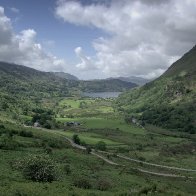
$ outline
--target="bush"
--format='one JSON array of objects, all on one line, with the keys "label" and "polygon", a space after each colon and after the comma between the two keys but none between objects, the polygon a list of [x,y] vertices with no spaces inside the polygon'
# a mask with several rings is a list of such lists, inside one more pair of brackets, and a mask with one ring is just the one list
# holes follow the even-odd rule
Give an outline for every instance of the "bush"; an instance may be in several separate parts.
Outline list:
[{"label": "bush", "polygon": [[102,179],[98,181],[97,184],[97,188],[98,190],[105,191],[111,188],[111,182],[109,182],[109,181],[105,179]]},{"label": "bush", "polygon": [[48,155],[31,155],[25,159],[21,162],[20,163],[22,167],[20,167],[22,170],[24,177],[33,181],[40,182],[51,182],[55,180],[56,178],[56,166],[54,162],[50,159]]},{"label": "bush", "polygon": [[74,181],[74,186],[79,187],[77,188],[90,189],[92,186],[88,179],[87,179],[83,177],[78,177],[80,178],[76,178]]},{"label": "bush", "polygon": [[96,144],[95,148],[98,150],[105,151],[106,150],[106,146],[105,142],[101,141],[100,141]]},{"label": "bush", "polygon": [[5,126],[4,125],[0,125],[0,130],[3,129],[5,129]]},{"label": "bush", "polygon": [[90,146],[87,146],[86,149],[86,153],[89,154],[90,154],[92,150]]},{"label": "bush", "polygon": [[20,136],[25,137],[33,137],[33,133],[30,131],[21,131],[19,134]]},{"label": "bush", "polygon": [[0,139],[0,149],[9,150],[14,150],[18,148],[19,147],[19,143],[13,139],[13,138],[8,135],[3,135]]},{"label": "bush", "polygon": [[64,170],[68,176],[71,172],[71,169],[69,164],[65,164],[64,166]]},{"label": "bush", "polygon": [[43,125],[43,127],[47,129],[51,129],[52,127],[52,126],[49,122],[45,122]]},{"label": "bush", "polygon": [[56,141],[57,140],[48,139],[50,140],[46,140],[45,139],[44,144],[46,147],[47,145],[52,148],[54,148],[61,149],[66,147],[67,146],[66,142],[64,142],[60,140]]},{"label": "bush", "polygon": [[80,145],[81,141],[80,143],[80,139],[78,135],[76,134],[74,134],[73,137],[73,142],[79,145]]}]

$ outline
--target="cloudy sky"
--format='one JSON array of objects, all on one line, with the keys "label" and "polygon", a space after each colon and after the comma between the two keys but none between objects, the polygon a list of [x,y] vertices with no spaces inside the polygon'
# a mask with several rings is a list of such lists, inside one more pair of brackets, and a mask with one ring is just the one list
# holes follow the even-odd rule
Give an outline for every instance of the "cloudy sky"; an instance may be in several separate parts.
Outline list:
[{"label": "cloudy sky", "polygon": [[196,44],[196,0],[41,0],[37,1],[17,0],[0,0],[0,60],[25,65],[39,70],[48,71],[62,71],[74,74],[82,79],[100,78],[122,76],[139,76],[147,78],[153,78],[158,76],[166,70],[172,62],[179,58]]}]

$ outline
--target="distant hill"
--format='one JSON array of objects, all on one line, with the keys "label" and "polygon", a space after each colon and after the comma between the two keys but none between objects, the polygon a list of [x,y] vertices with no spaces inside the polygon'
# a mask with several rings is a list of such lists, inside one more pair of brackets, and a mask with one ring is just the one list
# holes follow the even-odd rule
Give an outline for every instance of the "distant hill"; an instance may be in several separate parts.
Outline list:
[{"label": "distant hill", "polygon": [[196,129],[196,47],[194,47],[180,59],[171,65],[167,71],[161,76],[155,80],[151,82],[146,84],[142,87],[136,89],[123,94],[117,101],[117,105],[118,109],[125,112],[129,116],[133,115],[143,122],[152,124],[173,130],[185,131],[187,132],[194,133]]},{"label": "distant hill", "polygon": [[38,106],[41,99],[44,98],[67,96],[69,96],[71,89],[79,84],[74,81],[72,81],[61,78],[51,73],[43,72],[27,67],[20,65],[13,64],[4,62],[0,62],[0,111],[8,111],[11,113],[21,113],[25,111],[30,111],[34,108]]},{"label": "distant hill", "polygon": [[80,89],[85,92],[102,92],[106,91],[107,92],[118,91],[120,92],[137,87],[137,84],[136,84],[129,82],[124,81],[117,79],[104,79],[100,80],[96,80],[80,81]]},{"label": "distant hill", "polygon": [[134,87],[137,85],[130,83],[115,79],[109,80],[80,81],[74,76],[64,73],[58,73],[44,72],[33,69],[25,66],[13,64],[12,63],[0,62],[0,111],[8,111],[11,113],[24,113],[24,111],[31,111],[34,107],[39,107],[39,103],[44,99],[47,98],[62,97],[71,96],[75,93],[78,93],[82,91],[88,92],[115,91],[123,91]]},{"label": "distant hill", "polygon": [[152,80],[149,80],[144,78],[133,76],[129,76],[131,77],[124,77],[110,78],[108,79],[119,79],[119,80],[133,83],[138,84],[136,85],[141,86],[151,81]]},{"label": "distant hill", "polygon": [[0,62],[0,87],[1,91],[16,94],[24,94],[30,96],[35,96],[40,95],[44,96],[57,95],[66,95],[68,91],[68,87],[73,86],[71,85],[75,83],[59,77],[58,77],[51,73],[39,71],[25,66],[8,63],[4,62]]},{"label": "distant hill", "polygon": [[68,73],[60,72],[50,72],[56,76],[61,77],[59,78],[63,78],[69,80],[79,80],[77,77]]}]

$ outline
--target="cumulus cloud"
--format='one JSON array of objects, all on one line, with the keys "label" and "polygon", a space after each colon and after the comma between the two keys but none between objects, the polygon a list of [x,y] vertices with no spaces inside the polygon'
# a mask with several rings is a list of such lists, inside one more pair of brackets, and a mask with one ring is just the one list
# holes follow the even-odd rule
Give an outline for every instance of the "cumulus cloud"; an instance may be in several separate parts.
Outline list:
[{"label": "cumulus cloud", "polygon": [[45,71],[63,71],[65,68],[65,63],[63,59],[59,59],[55,56],[44,51],[41,44],[37,42],[36,41],[36,34],[35,30],[31,29],[24,30],[19,33],[20,34],[15,34],[15,33],[13,29],[11,20],[5,15],[3,7],[0,7],[0,60],[3,61],[14,63],[21,64],[37,69]]},{"label": "cumulus cloud", "polygon": [[[102,30],[110,36],[95,39],[92,44],[96,52],[96,60],[93,59],[94,68],[98,68],[108,76],[131,75],[143,76],[149,78],[151,78],[159,75],[165,71],[171,63],[192,47],[196,42],[196,0],[147,0],[123,0],[119,1],[115,0],[105,1],[93,1],[88,4],[83,4],[79,1],[69,0],[58,0],[55,14],[66,22],[78,25],[97,28]],[[85,64],[87,57],[83,56],[81,57],[82,63],[76,66],[88,68]]]},{"label": "cumulus cloud", "polygon": [[96,67],[93,63],[90,57],[84,55],[83,51],[81,47],[77,47],[76,49],[75,47],[75,52],[78,58],[81,58],[79,59],[82,61],[75,66],[81,70],[86,71],[88,71],[96,69]]}]

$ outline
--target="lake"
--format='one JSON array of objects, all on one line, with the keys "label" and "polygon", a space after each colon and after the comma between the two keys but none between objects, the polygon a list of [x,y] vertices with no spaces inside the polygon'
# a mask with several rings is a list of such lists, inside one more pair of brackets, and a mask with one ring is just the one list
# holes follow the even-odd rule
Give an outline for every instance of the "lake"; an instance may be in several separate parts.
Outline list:
[{"label": "lake", "polygon": [[83,96],[94,98],[116,98],[123,92],[83,92]]}]

